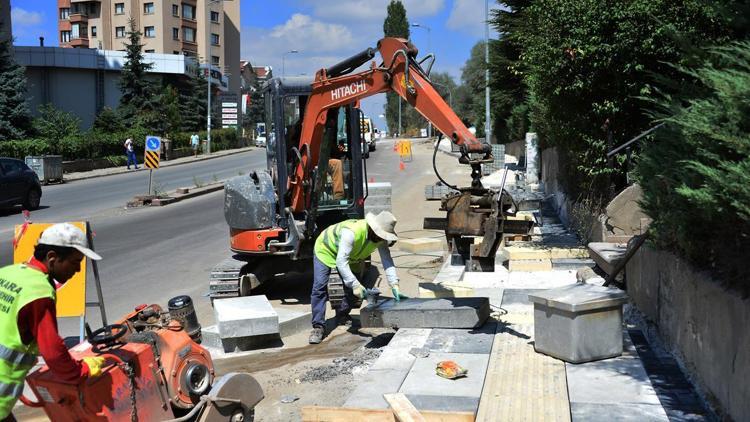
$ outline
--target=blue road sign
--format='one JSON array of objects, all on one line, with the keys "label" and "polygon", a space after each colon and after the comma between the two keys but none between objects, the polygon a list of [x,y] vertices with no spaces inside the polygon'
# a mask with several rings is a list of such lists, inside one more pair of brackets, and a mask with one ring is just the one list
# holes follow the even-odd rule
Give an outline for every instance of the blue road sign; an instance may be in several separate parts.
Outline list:
[{"label": "blue road sign", "polygon": [[160,151],[160,146],[161,142],[159,138],[157,137],[151,136],[147,136],[146,141],[146,150]]}]

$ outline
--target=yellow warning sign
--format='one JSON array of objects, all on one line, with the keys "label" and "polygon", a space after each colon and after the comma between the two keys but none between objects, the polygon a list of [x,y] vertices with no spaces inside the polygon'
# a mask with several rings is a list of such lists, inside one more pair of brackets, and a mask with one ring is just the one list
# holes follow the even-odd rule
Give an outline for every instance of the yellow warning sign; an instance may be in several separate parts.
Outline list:
[{"label": "yellow warning sign", "polygon": [[411,161],[412,157],[411,141],[407,140],[402,140],[398,142],[398,149],[399,155],[403,161]]},{"label": "yellow warning sign", "polygon": [[[58,317],[82,317],[85,313],[85,303],[87,261],[85,257],[82,262],[80,271],[64,284],[57,289],[57,298],[56,311]],[[19,225],[15,226],[15,234],[14,238],[17,242],[14,249],[14,263],[22,263],[28,261],[33,255],[34,249],[41,234],[46,228],[52,225],[51,223],[33,223],[25,225]],[[86,234],[86,222],[72,222],[72,224],[79,228]]]},{"label": "yellow warning sign", "polygon": [[158,169],[160,164],[160,156],[159,152],[147,150],[144,156],[144,164],[147,168],[154,169]]}]

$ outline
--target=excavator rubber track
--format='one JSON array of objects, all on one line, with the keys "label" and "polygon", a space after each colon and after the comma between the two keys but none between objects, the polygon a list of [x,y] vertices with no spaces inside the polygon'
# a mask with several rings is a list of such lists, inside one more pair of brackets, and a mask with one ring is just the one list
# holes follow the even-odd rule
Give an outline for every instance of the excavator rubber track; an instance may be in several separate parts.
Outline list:
[{"label": "excavator rubber track", "polygon": [[212,270],[209,277],[209,295],[211,300],[230,297],[236,297],[240,296],[240,280],[242,268],[248,263],[231,257],[216,265]]}]

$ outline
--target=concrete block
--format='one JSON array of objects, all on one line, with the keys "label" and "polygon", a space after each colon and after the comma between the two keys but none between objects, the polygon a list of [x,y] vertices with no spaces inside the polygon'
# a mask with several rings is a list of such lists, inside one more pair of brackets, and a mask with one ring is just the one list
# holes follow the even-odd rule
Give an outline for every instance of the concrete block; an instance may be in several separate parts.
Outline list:
[{"label": "concrete block", "polygon": [[475,288],[484,288],[501,287],[508,278],[509,276],[508,270],[503,265],[495,265],[495,272],[465,272],[461,281],[461,285]]},{"label": "concrete block", "polygon": [[599,267],[608,274],[611,274],[627,252],[627,246],[624,244],[620,244],[601,242],[592,242],[588,244],[589,255]]},{"label": "concrete block", "polygon": [[386,206],[391,207],[392,202],[391,201],[391,196],[387,196],[377,195],[376,196],[370,195],[364,202],[370,206],[377,207]]},{"label": "concrete block", "polygon": [[430,350],[430,354],[438,352],[443,353],[459,353],[482,354],[489,354],[491,351],[496,331],[496,321],[490,321],[481,327],[474,329],[433,329],[424,346]]},{"label": "concrete block", "polygon": [[572,258],[568,258],[554,259],[554,257],[551,261],[553,269],[558,270],[577,270],[583,267],[592,268],[596,266],[596,262],[591,259]]},{"label": "concrete block", "polygon": [[661,405],[647,404],[602,404],[573,402],[570,403],[571,417],[572,422],[602,421],[604,420],[614,422],[666,422],[670,420]]},{"label": "concrete block", "polygon": [[459,412],[469,412],[476,413],[479,405],[479,397],[452,397],[446,400],[445,396],[441,395],[424,395],[406,394],[407,399],[413,404],[415,408],[421,411]]},{"label": "concrete block", "polygon": [[417,253],[437,251],[441,251],[445,245],[445,240],[441,238],[417,238],[413,239],[401,239],[395,244],[400,250],[411,253]]},{"label": "concrete block", "polygon": [[214,301],[214,314],[221,338],[229,338],[246,337],[279,333],[279,321],[277,313],[264,295],[219,299]]},{"label": "concrete block", "polygon": [[416,299],[407,299],[396,303],[392,298],[382,299],[378,303],[369,305],[360,311],[360,316],[362,327],[445,328],[472,328],[481,326],[489,316],[489,298],[468,298]]},{"label": "concrete block", "polygon": [[[409,395],[442,395],[448,400],[452,397],[480,397],[486,373],[489,354],[449,353],[432,353],[427,358],[416,359],[409,374],[403,382],[398,392]],[[446,360],[453,360],[468,371],[467,376],[453,380],[446,379],[438,376],[435,371],[437,363]]]},{"label": "concrete block", "polygon": [[470,297],[475,296],[473,288],[457,284],[455,285],[439,283],[419,283],[419,298],[439,298],[462,297]]},{"label": "concrete block", "polygon": [[202,329],[202,345],[211,349],[216,349],[224,353],[231,353],[261,349],[282,346],[281,339],[278,334],[271,334],[245,337],[225,338],[221,338],[217,324]]},{"label": "concrete block", "polygon": [[[383,394],[392,393],[397,393],[407,375],[408,377],[409,370],[383,370],[371,368],[367,373],[362,375],[357,386],[344,403],[343,407],[348,408],[383,409],[387,409],[390,407],[383,397]],[[412,357],[410,363],[416,358]]]},{"label": "concrete block", "polygon": [[290,336],[310,329],[311,325],[311,311],[302,311],[283,308],[285,307],[278,307],[273,309],[275,309],[278,315],[279,325],[279,334],[282,338]]},{"label": "concrete block", "polygon": [[367,183],[367,187],[369,192],[371,193],[376,192],[391,192],[392,188],[392,186],[390,182],[375,182],[371,183]]},{"label": "concrete block", "polygon": [[366,213],[370,212],[377,215],[378,214],[383,211],[387,211],[391,212],[392,210],[391,206],[368,206],[366,203],[364,209],[365,213]]},{"label": "concrete block", "polygon": [[506,260],[514,261],[515,260],[532,260],[551,259],[551,254],[549,249],[537,247],[521,246],[504,246],[501,251]]},{"label": "concrete block", "polygon": [[521,260],[509,260],[509,270],[512,272],[534,272],[551,271],[553,268],[551,259],[525,259]]},{"label": "concrete block", "polygon": [[578,247],[554,247],[550,248],[550,259],[585,259],[589,257],[587,248],[580,246]]}]

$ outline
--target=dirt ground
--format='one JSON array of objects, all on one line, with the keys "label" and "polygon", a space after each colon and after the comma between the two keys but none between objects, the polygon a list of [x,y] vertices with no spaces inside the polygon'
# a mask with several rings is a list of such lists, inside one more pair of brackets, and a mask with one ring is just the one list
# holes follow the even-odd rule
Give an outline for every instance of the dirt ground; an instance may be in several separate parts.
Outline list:
[{"label": "dirt ground", "polygon": [[[335,327],[329,318],[328,334],[322,344],[307,345],[308,331],[284,339],[284,348],[257,352],[247,355],[215,360],[216,376],[235,371],[249,372],[260,382],[266,397],[256,408],[256,421],[299,421],[302,407],[310,405],[325,406],[341,406],[359,382],[366,381],[368,369],[379,356],[394,334],[394,330],[357,330],[350,327]],[[432,144],[414,143],[412,147],[412,158],[400,169],[398,155],[392,150],[392,143],[378,143],[378,152],[384,159],[368,166],[368,177],[375,182],[390,180],[392,184],[392,210],[398,219],[397,230],[401,238],[444,237],[440,231],[427,231],[422,229],[423,217],[444,215],[439,210],[439,201],[425,201],[424,186],[437,181],[432,168]],[[391,251],[397,267],[402,293],[408,296],[418,296],[418,282],[431,281],[442,266],[442,259],[433,255],[417,255],[399,251],[397,244]],[[263,290],[274,306],[287,306],[293,309],[309,309],[310,283],[291,275],[289,279]],[[466,166],[458,166],[456,158],[439,152],[437,156],[437,165],[441,175],[451,183],[468,184],[470,171]],[[46,420],[38,411],[32,412],[24,408],[16,408],[16,416],[21,420]],[[385,295],[391,295],[383,275],[378,285]],[[378,255],[373,254],[373,264],[382,269]],[[329,309],[328,317],[333,318],[333,312]],[[351,314],[358,319],[358,310]]]}]

